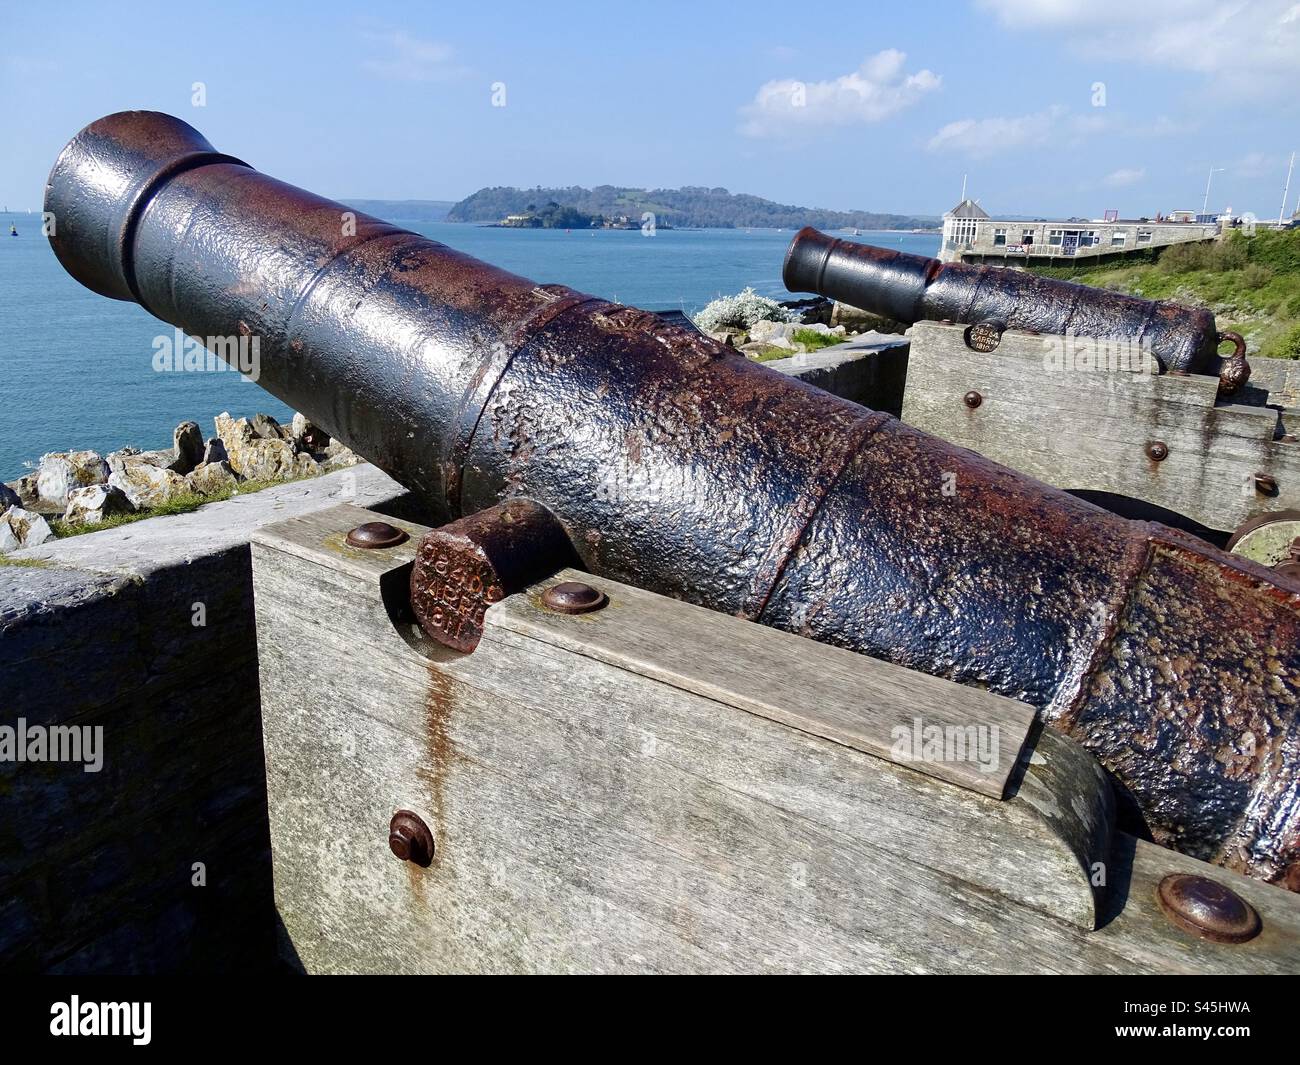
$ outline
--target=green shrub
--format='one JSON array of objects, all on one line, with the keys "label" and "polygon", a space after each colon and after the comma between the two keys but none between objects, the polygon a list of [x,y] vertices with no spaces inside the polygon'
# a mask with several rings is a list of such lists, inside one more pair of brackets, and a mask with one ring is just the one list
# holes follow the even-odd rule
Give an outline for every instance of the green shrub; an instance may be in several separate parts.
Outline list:
[{"label": "green shrub", "polygon": [[1166,273],[1184,273],[1207,269],[1209,261],[1208,245],[1198,243],[1174,244],[1165,249],[1158,262],[1159,269]]},{"label": "green shrub", "polygon": [[1244,286],[1249,289],[1262,289],[1272,281],[1274,274],[1270,268],[1260,263],[1250,261],[1242,272],[1241,280]]},{"label": "green shrub", "polygon": [[1262,345],[1260,354],[1268,357],[1279,358],[1300,359],[1300,324],[1295,324],[1272,340]]},{"label": "green shrub", "polygon": [[1258,229],[1254,238],[1248,240],[1248,253],[1251,261],[1268,267],[1277,272],[1300,273],[1300,229],[1276,230]]}]

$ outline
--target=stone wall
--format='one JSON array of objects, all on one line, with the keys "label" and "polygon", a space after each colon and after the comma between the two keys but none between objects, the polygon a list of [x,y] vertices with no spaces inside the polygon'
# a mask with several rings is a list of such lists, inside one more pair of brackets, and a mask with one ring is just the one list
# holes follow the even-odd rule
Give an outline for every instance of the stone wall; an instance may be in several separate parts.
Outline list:
[{"label": "stone wall", "polygon": [[82,762],[0,761],[0,970],[93,972],[246,971],[274,965],[274,926],[248,538],[255,527],[346,501],[378,507],[401,501],[402,488],[374,468],[365,465],[204,506],[193,513],[144,521],[22,550],[0,561],[0,726],[36,730],[57,724],[102,728],[102,768],[89,773]]}]

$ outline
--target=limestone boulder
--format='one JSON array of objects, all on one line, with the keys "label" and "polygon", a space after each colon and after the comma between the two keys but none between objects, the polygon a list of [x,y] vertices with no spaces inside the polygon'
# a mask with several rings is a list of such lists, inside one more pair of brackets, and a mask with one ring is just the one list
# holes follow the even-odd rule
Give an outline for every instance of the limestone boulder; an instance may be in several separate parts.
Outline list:
[{"label": "limestone boulder", "polygon": [[53,537],[53,531],[44,517],[32,511],[19,507],[11,507],[0,516],[0,553],[6,553],[27,547],[34,547]]},{"label": "limestone boulder", "polygon": [[136,508],[125,494],[118,488],[110,484],[86,486],[70,493],[64,515],[64,521],[73,524],[98,524],[107,518],[135,512]]},{"label": "limestone boulder", "polygon": [[164,449],[144,451],[134,447],[127,446],[107,455],[106,460],[111,475],[123,472],[128,466],[143,465],[166,469],[171,467],[175,457],[172,449]]},{"label": "limestone boulder", "polygon": [[108,483],[122,491],[136,509],[147,509],[160,506],[185,491],[185,479],[172,470],[145,462],[126,463],[111,474]]},{"label": "limestone boulder", "polygon": [[257,413],[251,420],[250,424],[255,435],[260,438],[268,440],[291,440],[291,431],[284,428],[272,416],[262,413]]},{"label": "limestone boulder", "polygon": [[258,434],[248,419],[233,419],[227,411],[215,418],[217,435],[224,446],[231,469],[242,478],[252,480],[280,480],[299,475],[296,471],[298,456],[292,443],[277,436],[272,438]]},{"label": "limestone boulder", "polygon": [[800,324],[776,322],[763,320],[755,322],[750,328],[749,333],[751,342],[779,343],[784,342],[791,344],[794,331],[807,327]]},{"label": "limestone boulder", "polygon": [[318,454],[319,469],[324,472],[351,467],[365,461],[340,441],[335,440],[330,443],[323,452]]},{"label": "limestone boulder", "polygon": [[238,483],[238,479],[227,461],[221,460],[214,462],[206,462],[199,465],[185,477],[185,485],[189,491],[206,496],[215,496],[222,495],[236,487]]},{"label": "limestone boulder", "polygon": [[207,440],[199,465],[224,462],[229,459],[224,445],[218,436]]},{"label": "limestone boulder", "polygon": [[[13,482],[8,483],[7,487],[16,493],[22,502],[22,505],[28,509],[32,509],[33,505],[39,501],[39,495],[36,472],[25,475]],[[0,507],[0,513],[4,508]]]},{"label": "limestone boulder", "polygon": [[204,438],[198,424],[192,421],[186,421],[176,426],[173,436],[173,459],[169,466],[175,472],[183,476],[189,473],[203,461],[205,446]]},{"label": "limestone boulder", "polygon": [[36,474],[37,492],[41,499],[60,506],[66,506],[68,496],[73,490],[90,485],[106,483],[110,473],[107,462],[96,451],[80,451],[49,453],[42,457]]}]

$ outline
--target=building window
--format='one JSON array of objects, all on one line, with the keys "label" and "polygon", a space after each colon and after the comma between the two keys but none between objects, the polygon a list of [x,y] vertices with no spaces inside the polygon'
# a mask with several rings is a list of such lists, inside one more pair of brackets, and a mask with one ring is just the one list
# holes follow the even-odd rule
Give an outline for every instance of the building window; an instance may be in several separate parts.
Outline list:
[{"label": "building window", "polygon": [[976,235],[976,219],[950,219],[947,224],[947,238],[951,246],[957,247],[970,245],[974,243]]},{"label": "building window", "polygon": [[1048,231],[1048,241],[1049,245],[1054,245],[1058,246],[1062,244],[1063,230],[1057,229],[1052,229]]},{"label": "building window", "polygon": [[994,246],[1005,246],[1007,242],[1006,235],[1008,231],[1004,228],[995,228],[993,242]]},{"label": "building window", "polygon": [[1112,234],[1111,239],[1111,247],[1122,247],[1126,244],[1127,233],[1123,231],[1117,231]]},{"label": "building window", "polygon": [[1098,243],[1096,231],[1085,231],[1080,235],[1079,247],[1089,247]]},{"label": "building window", "polygon": [[1152,236],[1152,232],[1149,230],[1138,230],[1136,239],[1138,243],[1150,243]]},{"label": "building window", "polygon": [[1032,245],[1034,242],[1035,230],[1031,229],[1024,229],[1022,233],[1022,243],[1026,245]]}]

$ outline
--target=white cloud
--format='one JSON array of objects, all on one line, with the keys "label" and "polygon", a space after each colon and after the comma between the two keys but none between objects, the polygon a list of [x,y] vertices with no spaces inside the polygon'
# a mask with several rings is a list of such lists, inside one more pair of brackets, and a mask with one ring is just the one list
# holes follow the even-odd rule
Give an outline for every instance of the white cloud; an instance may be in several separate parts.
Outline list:
[{"label": "white cloud", "polygon": [[362,65],[364,70],[384,80],[416,82],[436,81],[458,76],[464,70],[453,62],[453,49],[445,43],[422,39],[400,30],[366,32],[366,39],[378,46],[384,54],[365,60]]},{"label": "white cloud", "polygon": [[1295,91],[1300,84],[1300,5],[1291,0],[1039,0],[976,0],[977,6],[994,14],[1009,29],[1053,32],[1085,54],[1191,71],[1206,75],[1214,89],[1233,95],[1265,96]]},{"label": "white cloud", "polygon": [[1146,168],[1120,168],[1105,176],[1101,183],[1108,187],[1115,188],[1127,187],[1143,181],[1146,177]]},{"label": "white cloud", "polygon": [[741,132],[752,137],[777,137],[810,130],[880,122],[914,105],[927,94],[940,88],[941,77],[927,69],[906,73],[904,53],[890,48],[867,58],[857,71],[825,81],[803,82],[792,79],[769,81],[759,88],[753,101],[741,108]]},{"label": "white cloud", "polygon": [[1006,153],[1012,149],[1045,141],[1054,128],[1065,118],[1065,109],[1058,105],[1036,113],[1011,117],[967,118],[948,123],[935,133],[928,142],[927,147],[932,152],[954,152],[974,158],[985,158]]},{"label": "white cloud", "polygon": [[1268,176],[1275,174],[1281,175],[1285,169],[1285,161],[1261,152],[1250,152],[1237,160],[1227,165],[1227,169],[1233,176],[1247,179]]}]

